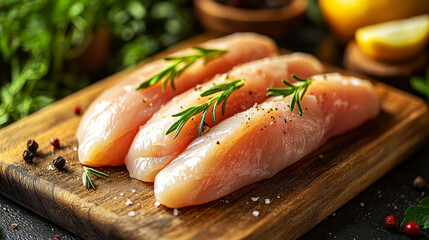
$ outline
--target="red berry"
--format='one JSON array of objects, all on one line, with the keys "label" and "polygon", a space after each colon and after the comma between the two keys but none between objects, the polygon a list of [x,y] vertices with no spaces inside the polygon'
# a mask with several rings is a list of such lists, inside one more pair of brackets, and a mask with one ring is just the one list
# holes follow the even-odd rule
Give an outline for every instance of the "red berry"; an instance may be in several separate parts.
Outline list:
[{"label": "red berry", "polygon": [[420,231],[420,227],[414,222],[409,222],[405,227],[405,232],[408,236],[413,237],[414,237],[418,236]]},{"label": "red berry", "polygon": [[81,114],[81,110],[82,110],[80,106],[81,105],[75,105],[73,108],[73,110],[74,114],[79,115]]},{"label": "red berry", "polygon": [[385,218],[385,226],[390,229],[394,229],[397,228],[398,224],[398,219],[392,215],[390,215]]},{"label": "red berry", "polygon": [[60,144],[59,139],[57,138],[53,138],[50,140],[50,144],[55,148],[59,148]]},{"label": "red berry", "polygon": [[59,238],[59,235],[55,235],[55,238]]}]

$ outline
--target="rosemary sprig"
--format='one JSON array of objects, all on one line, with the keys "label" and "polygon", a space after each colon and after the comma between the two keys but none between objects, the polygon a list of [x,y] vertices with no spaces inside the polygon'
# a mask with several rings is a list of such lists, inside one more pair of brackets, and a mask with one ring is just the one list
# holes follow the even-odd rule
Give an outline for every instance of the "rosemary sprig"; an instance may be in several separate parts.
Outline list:
[{"label": "rosemary sprig", "polygon": [[202,113],[198,128],[198,136],[200,137],[203,131],[204,121],[208,112],[210,107],[213,105],[212,112],[212,118],[214,123],[216,123],[216,107],[220,104],[222,104],[222,115],[224,115],[227,101],[230,95],[236,90],[243,86],[245,82],[245,78],[241,78],[230,82],[219,84],[207,90],[200,94],[201,98],[207,96],[220,92],[222,93],[210,98],[207,102],[196,106],[191,107],[183,111],[171,116],[176,117],[180,117],[176,122],[172,124],[168,130],[167,129],[166,135],[170,134],[171,132],[175,131],[174,140],[178,135],[183,127],[186,123],[190,119],[194,116],[202,112]]},{"label": "rosemary sprig", "polygon": [[290,106],[291,112],[294,108],[295,104],[296,103],[298,110],[300,116],[302,116],[302,109],[300,104],[300,100],[302,100],[304,95],[305,94],[307,90],[309,85],[312,83],[313,79],[309,78],[310,79],[302,79],[293,74],[292,73],[292,78],[293,78],[299,82],[303,82],[303,84],[299,85],[294,85],[290,83],[283,79],[283,83],[289,87],[287,88],[268,88],[269,93],[267,93],[267,96],[272,97],[277,96],[281,96],[285,97],[291,95],[292,93],[292,97]]},{"label": "rosemary sprig", "polygon": [[204,59],[204,64],[213,59],[227,52],[227,50],[219,49],[210,49],[193,46],[192,49],[197,50],[197,53],[195,54],[188,55],[176,57],[165,57],[164,60],[167,61],[176,61],[164,69],[160,72],[139,85],[136,90],[143,89],[154,85],[163,79],[162,91],[164,92],[166,88],[169,79],[173,90],[175,90],[174,79],[184,72],[183,71],[193,64],[199,59]]},{"label": "rosemary sprig", "polygon": [[87,187],[88,188],[92,187],[95,191],[96,188],[92,182],[89,174],[91,173],[92,174],[97,176],[98,177],[102,176],[107,177],[109,177],[109,175],[100,171],[96,170],[95,169],[83,166],[84,172],[82,176],[83,185]]}]

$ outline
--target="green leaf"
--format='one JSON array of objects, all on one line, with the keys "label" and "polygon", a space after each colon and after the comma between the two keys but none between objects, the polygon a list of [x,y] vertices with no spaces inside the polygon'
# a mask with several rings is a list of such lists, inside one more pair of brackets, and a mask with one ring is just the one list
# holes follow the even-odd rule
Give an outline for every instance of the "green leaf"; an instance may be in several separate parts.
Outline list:
[{"label": "green leaf", "polygon": [[422,78],[418,77],[412,77],[410,81],[410,83],[413,89],[422,94],[427,94],[427,93],[429,90],[429,85],[426,85],[426,83]]},{"label": "green leaf", "polygon": [[175,139],[178,135],[185,124],[194,116],[202,112],[201,118],[198,127],[198,137],[200,137],[202,133],[203,129],[204,121],[208,112],[210,107],[213,106],[212,111],[212,119],[215,124],[216,122],[216,109],[218,105],[223,102],[222,107],[222,115],[225,115],[226,102],[231,94],[236,90],[244,85],[246,79],[242,78],[230,82],[219,84],[207,90],[200,94],[201,97],[207,96],[215,93],[223,91],[222,93],[213,97],[209,97],[207,102],[196,106],[193,106],[178,113],[172,115],[172,117],[180,117],[177,121],[172,124],[165,134],[167,135],[174,131],[175,133],[173,138]]},{"label": "green leaf", "polygon": [[401,228],[400,226],[401,231],[404,231],[405,226],[410,222],[414,222],[418,224],[419,226],[423,226],[423,228],[429,228],[429,207],[420,205],[418,206],[409,206],[405,213],[405,217],[401,224]]},{"label": "green leaf", "polygon": [[429,196],[427,197],[425,197],[425,198],[421,200],[420,205],[424,206],[428,206],[429,208]]}]

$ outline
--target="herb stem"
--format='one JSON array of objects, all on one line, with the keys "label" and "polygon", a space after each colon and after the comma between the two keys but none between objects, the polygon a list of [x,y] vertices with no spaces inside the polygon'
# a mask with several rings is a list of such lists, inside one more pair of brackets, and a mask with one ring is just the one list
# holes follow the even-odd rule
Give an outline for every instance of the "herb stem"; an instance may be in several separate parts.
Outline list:
[{"label": "herb stem", "polygon": [[309,85],[312,83],[313,79],[309,78],[310,79],[304,79],[300,78],[293,74],[292,73],[292,78],[293,78],[299,82],[303,82],[303,84],[299,85],[295,85],[290,83],[283,79],[283,83],[287,86],[289,87],[285,88],[268,88],[269,93],[267,93],[267,96],[271,97],[280,96],[286,97],[287,96],[292,95],[290,107],[290,110],[293,111],[296,103],[298,110],[300,116],[302,116],[302,108],[300,102],[303,98],[303,97],[307,90]]},{"label": "herb stem", "polygon": [[96,170],[95,169],[84,166],[83,165],[84,172],[82,176],[83,185],[87,187],[88,188],[92,187],[95,191],[96,188],[93,183],[90,177],[90,173],[98,177],[102,176],[107,177],[109,177],[109,175],[100,171]]},{"label": "herb stem", "polygon": [[191,107],[173,115],[173,117],[181,117],[174,123],[173,123],[167,131],[166,136],[175,130],[174,140],[178,135],[186,123],[188,121],[194,116],[202,112],[201,118],[198,127],[198,137],[200,137],[203,131],[204,121],[209,110],[212,105],[212,118],[214,123],[216,123],[216,110],[218,105],[222,103],[222,115],[225,115],[226,107],[226,103],[231,94],[245,84],[245,79],[241,78],[225,83],[219,84],[207,90],[200,94],[201,98],[202,97],[208,96],[219,92],[223,92],[213,97],[209,97],[207,102],[196,106]]},{"label": "herb stem", "polygon": [[174,80],[183,73],[183,71],[192,65],[199,59],[204,59],[204,64],[213,59],[227,52],[227,50],[219,49],[210,49],[193,46],[194,47],[190,47],[198,52],[190,55],[181,56],[177,57],[165,57],[164,60],[167,61],[175,61],[170,65],[165,68],[160,72],[142,83],[135,90],[144,89],[150,87],[163,80],[162,91],[164,92],[169,81],[173,90],[175,90]]}]

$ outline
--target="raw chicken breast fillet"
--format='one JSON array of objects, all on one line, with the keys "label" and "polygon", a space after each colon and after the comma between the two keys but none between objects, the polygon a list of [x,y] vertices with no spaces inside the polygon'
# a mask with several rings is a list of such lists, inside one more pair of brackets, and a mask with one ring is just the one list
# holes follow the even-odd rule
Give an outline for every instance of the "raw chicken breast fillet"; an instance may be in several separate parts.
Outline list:
[{"label": "raw chicken breast fillet", "polygon": [[[187,122],[176,139],[173,139],[174,132],[168,135],[165,135],[168,129],[179,118],[170,116],[190,107],[202,104],[208,101],[208,97],[216,96],[200,97],[201,93],[218,84],[227,82],[242,78],[246,79],[243,86],[231,94],[227,102],[225,115],[223,117],[221,111],[221,106],[217,106],[216,123],[222,122],[222,120],[247,109],[256,103],[260,103],[267,99],[267,88],[283,86],[282,79],[287,79],[292,82],[291,74],[296,74],[303,77],[309,77],[315,74],[322,73],[323,67],[321,63],[314,57],[310,55],[301,53],[295,53],[287,55],[278,56],[251,62],[234,68],[233,70],[226,74],[218,76],[206,83],[177,96],[153,115],[151,119],[144,125],[140,129],[131,146],[125,161],[126,165],[131,177],[139,179],[147,182],[153,182],[156,174],[181,153],[192,140],[196,138],[201,114],[197,115]],[[205,119],[206,126],[211,127],[215,125],[212,119],[212,109],[210,109]]]},{"label": "raw chicken breast fillet", "polygon": [[[209,41],[200,45],[205,48],[226,49],[226,53],[204,64],[203,60],[199,60],[182,73],[179,77],[174,80],[176,91],[168,84],[165,92],[162,92],[162,81],[151,87],[135,91],[140,84],[161,71],[173,62],[160,60],[145,65],[134,74],[112,87],[103,92],[91,105],[83,116],[76,135],[79,145],[79,159],[82,164],[96,167],[107,166],[119,166],[124,163],[124,159],[133,140],[138,131],[140,125],[144,124],[159,108],[173,97],[196,85],[209,80],[217,74],[226,72],[236,65],[273,55],[277,53],[277,48],[274,42],[268,37],[252,33],[240,33]],[[195,50],[187,49],[175,53],[171,56],[182,56],[192,54]]]},{"label": "raw chicken breast fillet", "polygon": [[367,81],[334,73],[314,76],[314,80],[310,86],[301,103],[304,114],[300,117],[295,106],[294,112],[289,110],[290,96],[285,98],[272,98],[261,104],[231,117],[210,129],[206,134],[192,142],[187,149],[156,175],[154,187],[155,195],[158,202],[168,207],[175,208],[201,204],[217,199],[249,184],[271,177],[281,170],[302,158],[319,147],[329,138],[354,128],[368,120],[376,117],[380,111],[378,99],[371,83]]}]

